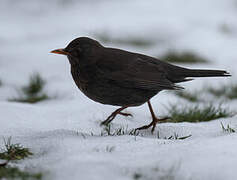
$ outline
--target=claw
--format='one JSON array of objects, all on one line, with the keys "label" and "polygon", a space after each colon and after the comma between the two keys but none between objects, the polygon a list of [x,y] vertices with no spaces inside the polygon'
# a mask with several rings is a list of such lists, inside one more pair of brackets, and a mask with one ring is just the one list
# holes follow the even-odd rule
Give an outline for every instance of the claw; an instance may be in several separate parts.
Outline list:
[{"label": "claw", "polygon": [[154,118],[152,122],[150,124],[146,125],[140,127],[135,129],[135,131],[140,130],[147,129],[151,127],[152,125],[151,133],[153,134],[154,131],[157,123],[169,120],[170,119],[172,118],[166,117],[161,119],[155,118]]}]

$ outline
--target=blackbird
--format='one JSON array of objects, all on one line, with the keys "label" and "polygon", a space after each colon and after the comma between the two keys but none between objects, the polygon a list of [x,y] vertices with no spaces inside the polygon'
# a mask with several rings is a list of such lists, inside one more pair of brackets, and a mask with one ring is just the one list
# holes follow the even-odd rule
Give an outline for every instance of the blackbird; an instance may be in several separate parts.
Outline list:
[{"label": "blackbird", "polygon": [[109,116],[106,120],[101,123],[103,125],[108,125],[118,114],[126,116],[131,116],[131,114],[121,112],[126,108],[134,106],[139,106],[147,102],[152,117],[152,121],[150,124],[137,128],[136,130],[146,129],[152,126],[152,132],[153,132],[157,123],[169,119],[167,118],[160,119],[156,117],[151,105],[150,99],[162,90],[179,90],[184,88],[175,84],[178,83],[193,80],[189,77],[206,77],[229,76],[231,75],[227,72],[222,70],[211,70],[189,69],[173,65],[170,64],[149,56],[119,49],[105,47],[97,41],[87,37],[79,37],[70,42],[66,48],[53,50],[51,53],[66,55],[71,65],[71,74],[77,86],[86,96],[95,101],[104,104],[116,106],[121,106]]}]

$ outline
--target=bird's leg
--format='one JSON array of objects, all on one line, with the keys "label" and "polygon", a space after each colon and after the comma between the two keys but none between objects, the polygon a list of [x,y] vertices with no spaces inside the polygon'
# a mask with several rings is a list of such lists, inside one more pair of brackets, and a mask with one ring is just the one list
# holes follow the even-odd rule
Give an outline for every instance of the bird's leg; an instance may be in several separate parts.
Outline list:
[{"label": "bird's leg", "polygon": [[136,128],[136,130],[148,129],[148,128],[152,126],[152,130],[150,131],[153,133],[155,129],[156,125],[158,122],[162,122],[167,120],[171,118],[168,117],[160,119],[158,119],[155,115],[151,105],[150,101],[146,102],[148,103],[148,106],[152,116],[152,122],[150,124],[142,126],[143,127]]},{"label": "bird's leg", "polygon": [[106,120],[101,123],[101,125],[107,125],[115,118],[117,114],[120,114],[126,116],[131,116],[131,114],[125,113],[120,112],[128,107],[129,106],[124,106],[114,111]]}]

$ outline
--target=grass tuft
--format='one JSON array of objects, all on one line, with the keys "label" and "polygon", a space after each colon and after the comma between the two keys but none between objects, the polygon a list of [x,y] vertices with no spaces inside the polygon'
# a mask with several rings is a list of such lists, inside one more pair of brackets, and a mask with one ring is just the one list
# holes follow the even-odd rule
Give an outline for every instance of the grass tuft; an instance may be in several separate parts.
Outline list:
[{"label": "grass tuft", "polygon": [[[162,139],[175,140],[183,140],[188,138],[192,136],[191,134],[186,136],[180,136],[176,133],[174,131],[174,134],[168,137],[164,136],[166,137],[162,138]],[[159,130],[157,133],[157,138],[160,139],[161,139],[160,135]]]},{"label": "grass tuft", "polygon": [[4,138],[5,149],[2,150],[4,151],[0,153],[0,159],[2,159],[6,160],[6,162],[0,164],[0,179],[6,179],[28,180],[41,180],[42,178],[42,173],[34,173],[30,172],[20,169],[17,167],[13,167],[9,165],[8,165],[10,161],[19,160],[25,159],[25,158],[30,156],[34,154],[30,152],[28,148],[25,148],[19,144],[12,144],[11,142],[11,138],[8,138],[6,141]]},{"label": "grass tuft", "polygon": [[171,106],[168,110],[169,113],[171,118],[171,122],[199,122],[215,120],[215,119],[222,118],[231,117],[235,115],[236,114],[225,109],[221,108],[221,106],[220,106],[217,108],[211,104],[209,105],[208,105],[203,108],[199,108],[199,106],[189,107],[186,106],[181,108],[181,109],[177,106],[175,105]]},{"label": "grass tuft", "polygon": [[137,136],[139,135],[139,131],[137,131],[134,129],[128,130],[128,127],[125,128],[123,127],[118,128],[114,130],[111,129],[111,125],[109,123],[109,125],[104,127],[104,128],[101,132],[101,136],[115,136],[130,135]]},{"label": "grass tuft", "polygon": [[8,101],[13,101],[27,103],[36,103],[40,101],[46,100],[50,98],[47,94],[43,92],[43,89],[46,83],[38,73],[35,73],[30,77],[28,85],[25,86],[21,88],[21,90],[19,94],[21,94],[21,96],[17,98],[8,99],[10,100]]},{"label": "grass tuft", "polygon": [[105,151],[108,152],[113,152],[115,150],[115,146],[106,146],[106,147]]},{"label": "grass tuft", "polygon": [[136,180],[138,180],[142,178],[142,174],[137,172],[136,171],[133,175],[133,179]]},{"label": "grass tuft", "polygon": [[0,153],[0,159],[3,159],[8,161],[13,160],[21,160],[34,154],[27,148],[24,148],[22,145],[18,144],[12,144],[11,142],[11,138],[6,139],[8,140],[4,140],[5,147],[6,148],[2,150],[4,151]]},{"label": "grass tuft", "polygon": [[199,102],[200,100],[198,96],[198,93],[196,92],[193,93],[181,91],[176,91],[175,94],[181,98],[185,99],[191,102]]},{"label": "grass tuft", "polygon": [[232,128],[231,128],[229,124],[225,127],[221,121],[221,125],[223,132],[233,133],[237,132]]},{"label": "grass tuft", "polygon": [[162,57],[160,59],[166,62],[175,63],[208,63],[208,60],[195,54],[191,52],[187,52],[179,53],[172,51],[169,52]]},{"label": "grass tuft", "polygon": [[115,146],[111,146],[107,145],[106,147],[102,149],[98,148],[95,148],[94,151],[99,152],[106,152],[113,153],[111,152],[115,151]]},{"label": "grass tuft", "polygon": [[237,99],[237,84],[232,84],[230,85],[223,85],[219,88],[215,88],[211,87],[207,88],[207,91],[213,95],[217,97],[223,96],[229,99]]},{"label": "grass tuft", "polygon": [[8,100],[11,101],[26,103],[31,103],[31,104],[39,102],[45,100],[49,99],[49,96],[45,94],[42,95],[34,97],[22,97],[10,99]]},{"label": "grass tuft", "polygon": [[138,169],[134,172],[132,174],[132,179],[135,180],[152,180],[150,179],[159,180],[167,180],[184,179],[180,176],[177,176],[177,172],[179,171],[180,165],[179,163],[178,166],[173,166],[167,169],[162,168],[158,167],[144,167],[140,169]]},{"label": "grass tuft", "polygon": [[42,174],[40,173],[32,173],[25,171],[18,169],[20,168],[14,167],[7,166],[3,167],[0,167],[0,179],[10,179],[14,180],[12,179],[23,180],[41,180],[42,178]]},{"label": "grass tuft", "polygon": [[138,38],[133,37],[127,38],[116,38],[109,36],[104,33],[105,34],[100,33],[102,34],[97,34],[95,35],[98,40],[104,43],[111,43],[116,44],[127,45],[139,47],[146,47],[154,45],[154,44],[155,43],[150,40]]}]

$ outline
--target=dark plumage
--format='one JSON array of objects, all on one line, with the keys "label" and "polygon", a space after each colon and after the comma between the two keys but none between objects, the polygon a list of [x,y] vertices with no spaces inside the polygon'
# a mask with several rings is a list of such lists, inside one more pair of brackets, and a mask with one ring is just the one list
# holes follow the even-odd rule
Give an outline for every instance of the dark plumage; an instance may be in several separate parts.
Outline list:
[{"label": "dark plumage", "polygon": [[149,108],[151,112],[153,121],[148,125],[137,129],[144,129],[153,126],[152,131],[154,130],[156,123],[160,121],[161,119],[156,118],[153,111],[149,100],[159,92],[163,90],[173,90],[184,89],[176,84],[177,83],[193,80],[189,77],[203,77],[226,76],[230,76],[230,74],[225,71],[219,70],[211,70],[187,69],[164,62],[152,57],[141,54],[135,53],[113,48],[108,48],[103,46],[98,42],[92,39],[85,37],[82,37],[72,40],[67,47],[63,49],[58,49],[51,52],[54,53],[67,55],[67,56],[71,65],[71,72],[74,80],[79,89],[88,97],[93,100],[100,103],[105,104],[113,105],[122,107],[111,114],[102,124],[107,124],[113,120],[117,114],[129,116],[130,114],[120,112],[125,108],[133,106],[138,106],[148,102]]}]

